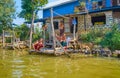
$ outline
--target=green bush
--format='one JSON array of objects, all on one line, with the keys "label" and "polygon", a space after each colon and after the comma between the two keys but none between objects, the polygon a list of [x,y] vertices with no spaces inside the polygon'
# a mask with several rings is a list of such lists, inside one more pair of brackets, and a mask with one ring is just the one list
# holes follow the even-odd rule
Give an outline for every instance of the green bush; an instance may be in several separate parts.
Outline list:
[{"label": "green bush", "polygon": [[111,49],[112,50],[116,50],[116,49],[120,50],[120,29],[118,29],[118,25],[116,24],[114,24],[110,32],[106,33],[105,37],[103,38],[100,44],[104,47],[107,47]]},{"label": "green bush", "polygon": [[117,24],[113,24],[112,28],[108,30],[107,29],[103,30],[102,28],[102,30],[98,29],[100,30],[93,29],[93,30],[88,32],[88,33],[81,34],[81,38],[80,36],[81,41],[86,42],[91,42],[95,44],[100,45],[104,47],[106,47],[112,50],[120,50],[120,26]]},{"label": "green bush", "polygon": [[102,37],[98,37],[96,38],[95,38],[94,42],[93,40],[94,43],[99,45],[100,41],[101,43]]},{"label": "green bush", "polygon": [[92,31],[87,32],[89,33],[81,34],[81,40],[84,42],[92,42],[96,44],[98,44],[102,41],[101,40],[103,37],[105,33],[106,32],[101,32],[101,30],[90,30]]},{"label": "green bush", "polygon": [[80,36],[80,40],[84,42],[88,41],[87,40],[87,34],[81,34]]}]

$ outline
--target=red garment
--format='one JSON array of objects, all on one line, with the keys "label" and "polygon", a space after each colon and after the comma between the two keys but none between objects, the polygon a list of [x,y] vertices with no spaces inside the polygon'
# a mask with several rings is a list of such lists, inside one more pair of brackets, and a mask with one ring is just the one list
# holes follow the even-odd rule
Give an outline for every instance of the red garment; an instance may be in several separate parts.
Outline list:
[{"label": "red garment", "polygon": [[43,47],[43,43],[41,42],[39,42],[33,45],[33,46],[35,50],[41,50],[39,49]]},{"label": "red garment", "polygon": [[37,49],[39,50],[41,50],[39,49],[43,47],[43,43],[39,43]]},{"label": "red garment", "polygon": [[35,44],[34,45],[34,49],[37,50],[38,50],[38,45],[40,44],[37,43]]}]

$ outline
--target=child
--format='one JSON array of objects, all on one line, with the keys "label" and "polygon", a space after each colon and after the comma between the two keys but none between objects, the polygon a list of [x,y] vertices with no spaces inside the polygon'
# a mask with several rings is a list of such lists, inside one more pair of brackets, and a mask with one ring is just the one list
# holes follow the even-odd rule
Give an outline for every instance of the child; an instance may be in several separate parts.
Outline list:
[{"label": "child", "polygon": [[66,41],[66,34],[63,34],[61,37],[61,45],[64,46],[62,47],[67,46]]},{"label": "child", "polygon": [[34,50],[38,50],[38,45],[39,41],[37,40],[33,45]]},{"label": "child", "polygon": [[39,51],[41,47],[42,49],[43,45],[43,40],[42,37],[39,41],[37,40],[33,45],[34,50],[35,50]]}]

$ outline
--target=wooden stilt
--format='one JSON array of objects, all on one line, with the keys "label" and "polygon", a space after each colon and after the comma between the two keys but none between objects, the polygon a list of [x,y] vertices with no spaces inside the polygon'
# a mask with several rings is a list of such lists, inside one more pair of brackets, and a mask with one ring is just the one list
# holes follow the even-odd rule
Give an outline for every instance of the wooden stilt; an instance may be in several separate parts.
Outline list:
[{"label": "wooden stilt", "polygon": [[3,29],[3,37],[2,35],[3,41],[2,39],[3,43],[3,49],[5,46],[5,33]]},{"label": "wooden stilt", "polygon": [[70,56],[66,51],[61,44],[57,39],[55,36],[55,39],[56,41],[64,52],[64,54],[65,54],[70,57]]},{"label": "wooden stilt", "polygon": [[56,48],[55,50],[56,46],[55,35],[53,20],[53,8],[49,9],[51,10],[51,22],[52,32],[53,30],[52,34],[53,38],[53,42],[54,54],[56,54]]}]

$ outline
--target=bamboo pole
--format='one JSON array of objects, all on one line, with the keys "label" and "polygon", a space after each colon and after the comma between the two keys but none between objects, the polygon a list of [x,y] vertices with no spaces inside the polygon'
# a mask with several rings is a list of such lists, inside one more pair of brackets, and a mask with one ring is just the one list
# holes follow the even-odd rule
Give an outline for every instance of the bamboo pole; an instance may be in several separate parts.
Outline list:
[{"label": "bamboo pole", "polygon": [[55,50],[56,46],[55,35],[55,34],[53,22],[53,8],[49,9],[51,10],[51,20],[52,32],[53,38],[53,42],[54,54],[56,54],[56,48]]},{"label": "bamboo pole", "polygon": [[56,41],[64,52],[64,54],[66,54],[69,58],[70,56],[66,51],[61,44],[57,39],[55,36],[55,39]]}]

